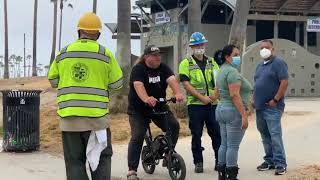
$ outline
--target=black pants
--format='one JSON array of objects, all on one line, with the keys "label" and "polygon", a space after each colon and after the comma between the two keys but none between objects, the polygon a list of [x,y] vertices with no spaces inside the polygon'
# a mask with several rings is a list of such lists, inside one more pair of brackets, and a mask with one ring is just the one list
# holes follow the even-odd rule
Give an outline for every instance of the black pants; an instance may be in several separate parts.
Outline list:
[{"label": "black pants", "polygon": [[[129,170],[132,170],[137,171],[138,166],[139,164],[140,154],[142,149],[144,138],[147,128],[149,120],[150,118],[162,131],[166,132],[167,128],[167,124],[170,126],[172,141],[174,145],[176,144],[178,139],[180,126],[179,127],[179,123],[177,120],[171,112],[165,116],[147,116],[143,114],[139,113],[137,113],[129,115],[129,121],[131,129],[131,137],[128,148],[128,164]],[[165,119],[162,118],[164,117]]]},{"label": "black pants", "polygon": [[213,106],[209,105],[189,105],[188,107],[189,121],[189,127],[191,131],[192,137],[192,147],[191,147],[193,155],[194,163],[195,164],[202,162],[203,162],[203,157],[202,152],[204,149],[201,145],[201,139],[203,131],[204,123],[206,124],[207,130],[208,133],[212,141],[212,146],[214,151],[215,157],[215,161],[217,164],[218,156],[218,151],[221,143],[220,128],[220,127],[217,121],[216,122],[215,113],[216,105]]},{"label": "black pants", "polygon": [[[62,134],[63,147],[64,151],[64,155],[66,170],[67,180],[89,180],[88,176],[86,172],[86,149],[87,145],[90,135],[91,131],[79,132],[71,132],[63,131]],[[101,152],[100,159],[98,167],[93,173],[90,168],[92,180],[111,180],[111,159],[112,153],[111,138],[111,134],[110,129],[107,129],[107,135],[108,147]]]}]

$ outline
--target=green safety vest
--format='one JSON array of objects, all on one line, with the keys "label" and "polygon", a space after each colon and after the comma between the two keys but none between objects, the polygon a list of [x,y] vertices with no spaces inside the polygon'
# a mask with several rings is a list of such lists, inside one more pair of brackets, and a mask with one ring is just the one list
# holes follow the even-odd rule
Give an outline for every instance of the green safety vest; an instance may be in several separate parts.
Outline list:
[{"label": "green safety vest", "polygon": [[51,65],[48,74],[48,78],[51,84],[51,86],[58,89],[58,93],[57,95],[59,108],[57,112],[60,117],[92,117],[96,118],[106,116],[109,112],[108,104],[109,102],[109,89],[114,90],[121,89],[123,82],[123,77],[121,68],[110,50],[100,45],[96,41],[85,39],[80,39],[61,50]]},{"label": "green safety vest", "polygon": [[[211,96],[214,94],[216,81],[215,77],[219,69],[218,65],[213,58],[209,57],[208,57],[205,69],[205,73],[204,74],[203,73],[191,55],[190,57],[186,58],[180,63],[179,68],[179,74],[187,76],[190,80],[190,84],[201,94],[207,96]],[[188,93],[187,94],[187,103],[188,105],[192,104],[197,105],[204,105],[200,100]],[[213,102],[213,104],[217,104],[217,102]]]}]

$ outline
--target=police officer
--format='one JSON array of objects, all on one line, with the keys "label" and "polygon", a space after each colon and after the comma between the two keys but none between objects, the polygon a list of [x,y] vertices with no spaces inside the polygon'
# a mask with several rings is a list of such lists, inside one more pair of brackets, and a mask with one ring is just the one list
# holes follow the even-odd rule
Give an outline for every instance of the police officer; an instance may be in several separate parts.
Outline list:
[{"label": "police officer", "polygon": [[212,141],[212,146],[214,151],[216,164],[217,164],[218,154],[218,150],[221,142],[219,125],[215,117],[215,111],[217,102],[214,98],[215,80],[215,75],[219,67],[214,59],[205,55],[205,48],[208,41],[203,34],[199,32],[194,32],[190,38],[189,45],[192,50],[192,55],[183,59],[179,66],[179,70],[180,80],[187,92],[187,100],[189,120],[189,126],[192,136],[192,145],[193,161],[195,165],[195,173],[203,173],[203,157],[202,152],[204,149],[201,145],[201,139],[204,125],[206,123],[207,131]]},{"label": "police officer", "polygon": [[[93,13],[86,13],[80,19],[78,25],[78,31],[79,39],[62,49],[56,57],[50,67],[48,78],[52,86],[58,89],[58,110],[57,112],[60,117],[60,126],[62,133],[62,137],[67,179],[70,180],[89,180],[88,176],[86,172],[86,160],[88,159],[90,164],[91,176],[93,180],[109,180],[111,176],[111,158],[112,154],[111,137],[107,116],[109,112],[108,106],[109,100],[109,90],[116,90],[122,87],[123,78],[121,69],[111,51],[98,43],[97,40],[100,36],[101,22],[98,16]],[[92,159],[89,159],[88,152],[96,147],[96,145],[105,147],[99,150],[99,148],[94,150],[99,153],[94,154]],[[95,161],[89,161],[95,159]]]}]

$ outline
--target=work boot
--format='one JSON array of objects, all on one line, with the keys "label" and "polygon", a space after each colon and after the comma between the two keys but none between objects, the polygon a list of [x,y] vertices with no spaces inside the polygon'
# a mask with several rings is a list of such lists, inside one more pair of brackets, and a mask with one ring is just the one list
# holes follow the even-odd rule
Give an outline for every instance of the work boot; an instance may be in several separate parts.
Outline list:
[{"label": "work boot", "polygon": [[237,167],[227,167],[226,170],[226,180],[238,180],[237,177],[239,168]]},{"label": "work boot", "polygon": [[218,171],[218,165],[219,167],[218,162],[218,160],[216,158],[215,163],[215,165],[214,170],[217,171]]},{"label": "work boot", "polygon": [[224,165],[218,165],[217,163],[216,167],[218,172],[218,180],[226,180],[226,166]]},{"label": "work boot", "polygon": [[218,150],[220,149],[216,149],[214,150],[215,158],[215,166],[214,170],[217,171],[218,171],[217,167],[218,163]]},{"label": "work boot", "polygon": [[204,169],[203,171],[203,163],[202,162],[200,163],[196,163],[195,166],[195,173],[203,173]]}]

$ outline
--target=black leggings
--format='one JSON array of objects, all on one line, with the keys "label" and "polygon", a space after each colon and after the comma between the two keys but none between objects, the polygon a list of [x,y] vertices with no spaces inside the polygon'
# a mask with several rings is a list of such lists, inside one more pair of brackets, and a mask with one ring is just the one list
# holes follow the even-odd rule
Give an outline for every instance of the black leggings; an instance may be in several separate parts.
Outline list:
[{"label": "black leggings", "polygon": [[145,114],[138,113],[129,115],[129,121],[131,129],[131,137],[128,148],[128,164],[129,170],[132,170],[137,171],[137,170],[139,163],[140,155],[142,148],[145,134],[147,129],[148,123],[148,119],[151,119],[161,130],[165,132],[167,128],[167,124],[166,119],[167,120],[170,127],[171,133],[172,141],[174,145],[176,144],[178,139],[180,126],[179,127],[179,123],[172,113],[172,112],[168,111],[170,113],[165,116],[166,120],[162,118],[164,117],[162,116],[154,116],[148,117],[147,118]]}]

